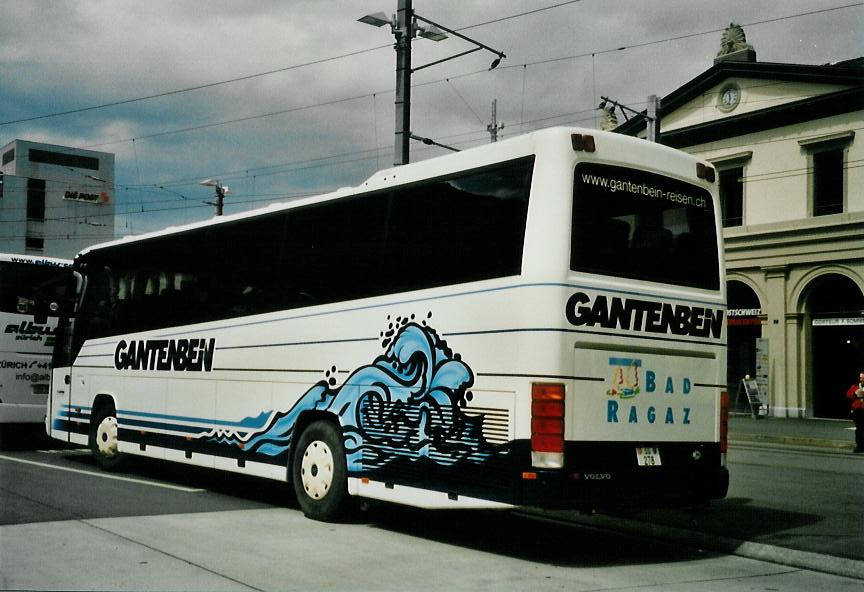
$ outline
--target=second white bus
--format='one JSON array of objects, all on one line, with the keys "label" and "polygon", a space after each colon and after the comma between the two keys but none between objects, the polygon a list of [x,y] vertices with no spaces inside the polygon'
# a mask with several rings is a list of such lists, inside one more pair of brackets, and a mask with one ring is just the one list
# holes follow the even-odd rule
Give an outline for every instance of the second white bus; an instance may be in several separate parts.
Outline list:
[{"label": "second white bus", "polygon": [[65,319],[56,352],[48,427],[51,437],[90,446],[102,467],[112,468],[128,453],[290,481],[307,517],[335,520],[353,495],[430,508],[597,507],[608,505],[690,504],[725,496],[725,287],[713,167],[683,153],[637,139],[585,129],[557,128],[378,173],[357,188],[92,247],[77,256],[74,266],[80,287],[75,318]]},{"label": "second white bus", "polygon": [[47,317],[38,323],[34,317],[39,286],[72,276],[70,260],[29,255],[9,254],[0,254],[0,424],[40,424],[45,418],[51,372],[51,359],[54,345],[57,317]]}]

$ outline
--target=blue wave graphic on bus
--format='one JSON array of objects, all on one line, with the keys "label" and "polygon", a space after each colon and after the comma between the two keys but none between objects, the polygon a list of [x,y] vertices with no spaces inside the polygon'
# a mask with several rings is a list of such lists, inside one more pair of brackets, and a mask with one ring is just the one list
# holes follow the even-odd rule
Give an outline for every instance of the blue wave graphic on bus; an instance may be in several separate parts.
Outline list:
[{"label": "blue wave graphic on bus", "polygon": [[338,416],[342,425],[350,472],[379,468],[396,458],[429,459],[438,464],[451,465],[462,460],[481,462],[502,448],[487,442],[482,433],[483,415],[470,416],[462,411],[473,396],[468,390],[475,382],[472,371],[429,326],[400,318],[390,331],[382,334],[385,353],[368,365],[355,370],[340,387],[335,387],[335,379],[322,380],[307,391],[290,411],[275,414],[265,430],[243,437],[225,432],[211,436],[210,441],[242,447],[244,451],[276,456],[287,453],[297,418],[305,411],[316,410],[332,412]]}]

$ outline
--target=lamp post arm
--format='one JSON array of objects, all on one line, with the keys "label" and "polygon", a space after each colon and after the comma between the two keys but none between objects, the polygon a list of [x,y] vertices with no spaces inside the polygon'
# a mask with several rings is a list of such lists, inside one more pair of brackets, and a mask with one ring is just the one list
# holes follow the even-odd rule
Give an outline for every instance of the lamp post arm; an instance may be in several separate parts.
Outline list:
[{"label": "lamp post arm", "polygon": [[447,61],[467,55],[483,49],[479,47],[475,47],[475,48],[441,59],[423,65],[412,69],[412,73],[422,69],[442,63]]},{"label": "lamp post arm", "polygon": [[442,25],[419,15],[415,11],[414,18],[434,26],[460,38],[476,45],[480,48],[485,49],[495,54],[502,59],[506,58],[505,54],[462,34]]},{"label": "lamp post arm", "polygon": [[418,136],[412,133],[410,134],[410,138],[423,143],[427,145],[432,145],[436,146],[455,152],[459,152],[460,150],[456,148],[437,142],[429,138]]}]

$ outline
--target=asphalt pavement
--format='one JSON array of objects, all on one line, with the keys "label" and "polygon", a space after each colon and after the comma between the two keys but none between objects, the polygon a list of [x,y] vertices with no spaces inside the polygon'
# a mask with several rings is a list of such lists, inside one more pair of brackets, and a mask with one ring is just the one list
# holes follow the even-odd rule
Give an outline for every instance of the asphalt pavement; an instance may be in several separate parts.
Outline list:
[{"label": "asphalt pavement", "polygon": [[[848,519],[845,534],[835,531],[828,538],[820,528],[818,516],[813,516],[812,524],[794,524],[794,512],[769,506],[758,508],[731,497],[713,502],[707,507],[688,510],[656,510],[590,514],[568,511],[528,511],[550,519],[582,524],[588,526],[642,535],[725,553],[864,580],[864,535],[855,524],[864,524],[864,510],[860,509]],[[730,415],[729,430],[730,457],[738,451],[760,454],[785,454],[817,458],[816,463],[848,459],[853,465],[853,474],[864,475],[864,454],[854,454],[854,434],[852,421],[765,417],[755,418],[748,414]],[[834,541],[821,547],[812,542],[820,538]],[[848,485],[838,480],[838,490]],[[793,542],[796,537],[804,543],[797,545]]]},{"label": "asphalt pavement", "polygon": [[[708,507],[689,510],[652,510],[601,514],[590,514],[567,511],[524,511],[543,518],[652,538],[708,552],[717,552],[864,580],[864,526],[864,512],[860,508],[860,475],[864,475],[864,454],[852,454],[854,435],[851,421],[765,417],[757,419],[747,414],[730,416],[729,433],[733,488],[726,499],[713,501]],[[798,500],[796,494],[834,497],[833,491],[843,492],[847,492],[844,503],[853,505],[853,514],[844,514],[835,507],[822,511],[820,506]],[[741,486],[745,476],[751,481],[786,479],[786,492],[795,492],[785,498],[772,498],[767,495],[772,489],[767,486],[755,496]],[[788,470],[769,471],[766,467],[788,463]],[[803,481],[804,473],[811,481]]]}]

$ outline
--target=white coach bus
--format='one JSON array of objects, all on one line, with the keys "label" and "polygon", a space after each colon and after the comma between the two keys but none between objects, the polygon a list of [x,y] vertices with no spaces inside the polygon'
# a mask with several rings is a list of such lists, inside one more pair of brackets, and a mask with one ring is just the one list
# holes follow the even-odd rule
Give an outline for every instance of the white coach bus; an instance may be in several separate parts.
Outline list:
[{"label": "white coach bus", "polygon": [[37,256],[0,253],[0,424],[10,424],[41,423],[45,418],[50,379],[51,360],[57,323],[56,317],[42,319],[37,323],[34,318],[37,289],[44,284],[53,282],[62,277],[72,277],[71,261]]},{"label": "white coach bus", "polygon": [[377,173],[359,187],[92,247],[74,259],[79,291],[75,317],[66,321],[56,350],[48,429],[52,437],[90,446],[101,466],[111,469],[126,455],[142,455],[291,482],[306,516],[335,520],[353,495],[429,508],[588,507],[612,504],[692,503],[725,496],[725,287],[713,168],[681,152],[634,138],[583,129],[556,128]]}]

